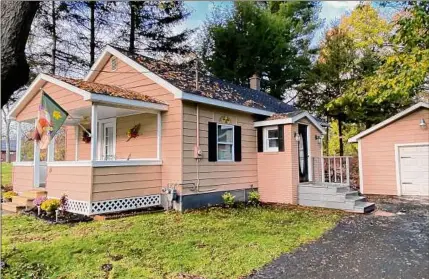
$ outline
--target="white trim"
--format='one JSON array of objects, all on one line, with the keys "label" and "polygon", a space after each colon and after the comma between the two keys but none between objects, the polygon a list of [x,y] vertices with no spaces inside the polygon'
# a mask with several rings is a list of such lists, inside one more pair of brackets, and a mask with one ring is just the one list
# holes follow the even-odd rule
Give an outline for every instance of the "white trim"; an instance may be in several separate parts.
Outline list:
[{"label": "white trim", "polygon": [[16,162],[20,162],[21,160],[21,122],[17,122],[16,125],[16,155],[15,160]]},{"label": "white trim", "polygon": [[[424,102],[420,102],[416,104],[393,116],[362,132],[353,137],[348,140],[349,143],[353,143],[357,142],[357,140],[369,134],[374,132],[379,129],[399,119],[416,110],[420,108],[425,108],[429,109],[429,104]],[[420,123],[416,123],[417,126]]]},{"label": "white trim", "polygon": [[424,146],[429,145],[429,142],[421,142],[419,143],[414,143],[400,144],[396,144],[394,145],[395,155],[395,167],[396,179],[397,191],[397,195],[400,196],[402,195],[401,179],[400,164],[400,153],[399,149],[402,147],[417,146]]},{"label": "white trim", "polygon": [[157,159],[160,160],[162,155],[161,153],[162,151],[162,125],[161,112],[158,112],[157,115]]},{"label": "white trim", "polygon": [[133,100],[120,97],[118,97],[92,93],[88,98],[84,98],[84,100],[86,100],[94,102],[103,104],[120,105],[128,107],[147,109],[155,110],[159,111],[167,111],[168,109],[168,105],[148,102],[137,100]]},{"label": "white trim", "polygon": [[[263,152],[279,152],[279,139],[277,136],[277,142],[278,146],[276,147],[269,147],[268,135],[268,131],[272,130],[276,130],[279,131],[278,126],[268,126],[263,128]],[[276,138],[272,138],[270,139],[274,139]]]},{"label": "white trim", "polygon": [[47,165],[49,167],[80,167],[85,166],[89,167],[92,166],[92,162],[89,160],[83,160],[81,161],[60,161],[48,162]]},{"label": "white trim", "polygon": [[125,166],[134,166],[155,165],[162,165],[162,160],[159,160],[155,158],[152,159],[135,159],[125,160],[105,161],[96,161],[92,163],[93,168],[94,167],[106,167]]},{"label": "white trim", "polygon": [[113,131],[113,138],[112,145],[113,143],[112,150],[113,155],[116,159],[116,140],[117,142],[116,133],[116,126],[117,118],[116,117],[112,118],[109,118],[101,120],[98,121],[99,127],[99,129],[98,142],[99,149],[98,160],[105,160],[101,159],[105,156],[104,152],[105,142],[104,143],[105,137],[105,127],[107,127],[111,126],[111,127]]},{"label": "white trim", "polygon": [[254,108],[248,107],[243,105],[235,104],[230,102],[222,101],[214,99],[196,95],[191,93],[187,93],[183,92],[182,96],[177,99],[179,99],[191,101],[198,103],[208,104],[211,105],[230,109],[255,114],[269,116],[273,115],[275,113],[270,111]]},{"label": "white trim", "polygon": [[[37,188],[40,187],[40,149],[38,144],[36,140],[34,140],[33,143],[33,160],[34,164],[33,173],[33,188]],[[35,128],[38,120],[38,119],[35,119]]]},{"label": "white trim", "polygon": [[[157,75],[153,73],[143,66],[122,53],[114,48],[109,46],[107,46],[102,53],[95,62],[86,76],[84,80],[89,81],[93,81],[109,59],[111,55],[115,56],[133,68],[138,72],[139,72],[155,82],[169,91],[174,94],[175,98],[180,98],[182,91],[167,81]],[[120,73],[119,71],[115,73]]]},{"label": "white trim", "polygon": [[313,180],[313,161],[311,155],[311,126],[309,125],[307,125],[307,153],[308,171],[308,178],[309,182],[312,182]]},{"label": "white trim", "polygon": [[48,146],[47,151],[47,161],[55,161],[55,138],[51,140]]},{"label": "white trim", "polygon": [[92,103],[91,112],[91,160],[94,161],[99,157],[97,157],[98,149],[98,139],[97,141],[98,133],[98,112],[97,105],[93,104]]},{"label": "white trim", "polygon": [[47,165],[49,167],[84,167],[82,166],[91,167],[105,167],[128,166],[134,166],[157,165],[162,165],[162,161],[155,158],[153,159],[136,159],[124,160],[102,161],[92,161],[88,160],[82,161],[62,161],[48,162]]},{"label": "white trim", "polygon": [[78,161],[79,157],[79,143],[80,139],[79,126],[75,126],[75,161]]},{"label": "white trim", "polygon": [[293,117],[271,120],[258,121],[254,122],[254,127],[272,126],[276,125],[287,124],[292,124],[298,121],[303,118],[307,118],[323,135],[327,132],[325,130],[313,116],[306,111],[303,112]]},{"label": "white trim", "polygon": [[[217,161],[220,162],[234,162],[235,160],[234,155],[235,151],[234,140],[234,129],[235,129],[234,125],[228,124],[217,123],[216,132],[216,145]],[[224,126],[230,128],[232,128],[232,143],[228,142],[219,142],[218,139],[218,130],[219,126]],[[225,160],[223,160],[219,159],[219,150],[218,148],[219,144],[227,145],[231,145],[232,146],[231,155],[231,159]]]},{"label": "white trim", "polygon": [[364,193],[364,182],[363,169],[363,165],[362,148],[362,142],[359,138],[358,143],[358,157],[359,163],[358,161],[359,167],[359,185],[360,191],[363,195]]},{"label": "white trim", "polygon": [[[19,112],[25,107],[26,103],[30,101],[33,97],[33,96],[37,94],[46,81],[42,79],[43,75],[39,74],[33,81],[29,87],[28,88],[26,92],[18,101],[8,114],[8,118],[13,119],[15,119],[17,115],[17,112]],[[38,91],[33,91],[36,89]]]},{"label": "white trim", "polygon": [[34,166],[34,162],[32,161],[20,161],[18,162],[13,162],[12,165],[15,166],[26,166],[31,167],[29,166],[33,167]]}]

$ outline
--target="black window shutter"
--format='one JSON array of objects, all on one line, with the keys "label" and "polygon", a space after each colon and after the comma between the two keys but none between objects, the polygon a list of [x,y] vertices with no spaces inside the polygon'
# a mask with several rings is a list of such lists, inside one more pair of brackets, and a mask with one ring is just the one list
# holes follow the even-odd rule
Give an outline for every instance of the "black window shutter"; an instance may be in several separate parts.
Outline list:
[{"label": "black window shutter", "polygon": [[262,127],[257,127],[257,144],[258,152],[263,152],[263,132]]},{"label": "black window shutter", "polygon": [[214,162],[217,161],[217,123],[213,122],[209,122],[208,125],[208,161]]},{"label": "black window shutter", "polygon": [[241,126],[234,126],[234,159],[236,162],[240,162],[242,159],[242,154],[241,135]]},{"label": "black window shutter", "polygon": [[278,136],[279,152],[284,152],[285,148],[284,139],[284,125],[278,125]]}]

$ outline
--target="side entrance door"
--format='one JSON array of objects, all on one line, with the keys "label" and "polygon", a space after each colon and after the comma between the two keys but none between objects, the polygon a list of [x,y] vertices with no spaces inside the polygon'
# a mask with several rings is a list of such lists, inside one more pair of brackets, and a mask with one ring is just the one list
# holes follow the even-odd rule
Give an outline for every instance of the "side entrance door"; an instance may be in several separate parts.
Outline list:
[{"label": "side entrance door", "polygon": [[298,148],[299,168],[299,172],[300,182],[307,182],[309,181],[308,170],[308,154],[307,125],[299,124],[298,125],[298,131],[299,135]]}]

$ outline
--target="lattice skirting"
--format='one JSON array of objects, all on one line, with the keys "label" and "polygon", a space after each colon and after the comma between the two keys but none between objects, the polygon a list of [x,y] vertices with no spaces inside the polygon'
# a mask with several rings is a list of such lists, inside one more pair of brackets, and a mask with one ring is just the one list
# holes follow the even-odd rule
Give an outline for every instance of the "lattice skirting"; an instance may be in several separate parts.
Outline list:
[{"label": "lattice skirting", "polygon": [[92,201],[91,208],[91,214],[97,214],[115,212],[143,208],[161,205],[161,199],[160,195],[150,195],[146,196],[118,199],[93,202]]},{"label": "lattice skirting", "polygon": [[144,208],[161,205],[161,195],[149,195],[147,196],[133,197],[120,199],[106,200],[93,202],[89,202],[72,200],[68,200],[64,209],[69,212],[86,215],[90,215],[108,213]]},{"label": "lattice skirting", "polygon": [[67,200],[67,201],[65,205],[65,211],[73,213],[81,214],[85,215],[89,215],[90,211],[90,202],[74,200]]}]

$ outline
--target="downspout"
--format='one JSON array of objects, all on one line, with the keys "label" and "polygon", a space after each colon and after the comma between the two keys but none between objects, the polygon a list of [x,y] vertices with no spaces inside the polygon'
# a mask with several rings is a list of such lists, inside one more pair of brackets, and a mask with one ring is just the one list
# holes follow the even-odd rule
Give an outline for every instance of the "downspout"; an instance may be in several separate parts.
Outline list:
[{"label": "downspout", "polygon": [[199,106],[197,103],[196,108],[196,123],[197,121],[196,128],[196,157],[195,155],[196,161],[197,180],[196,187],[197,194],[199,191],[200,182],[199,173],[199,164],[200,158],[198,154],[199,154],[200,150],[200,140],[199,121]]}]

